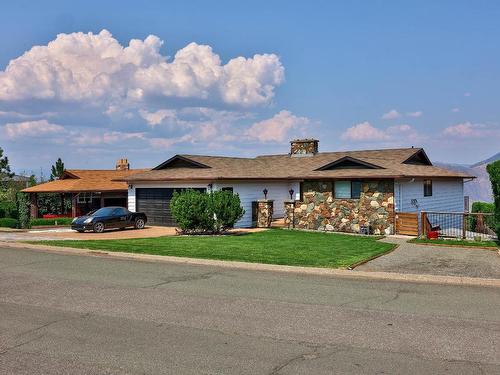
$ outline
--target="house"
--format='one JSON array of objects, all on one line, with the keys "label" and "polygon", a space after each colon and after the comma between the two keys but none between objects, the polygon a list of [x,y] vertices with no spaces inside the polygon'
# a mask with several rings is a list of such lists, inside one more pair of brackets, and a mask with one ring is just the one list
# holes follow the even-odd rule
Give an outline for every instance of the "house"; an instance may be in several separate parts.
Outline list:
[{"label": "house", "polygon": [[72,205],[72,210],[71,215],[74,217],[85,214],[92,210],[107,206],[122,206],[126,207],[128,200],[128,186],[126,182],[116,180],[129,177],[135,173],[140,173],[148,170],[142,169],[131,170],[127,159],[118,159],[115,169],[109,170],[65,170],[63,175],[59,179],[27,188],[22,191],[30,194],[31,209],[30,209],[31,217],[38,218],[38,212],[37,195],[43,193],[56,193],[61,195],[61,199],[71,199]]},{"label": "house", "polygon": [[[433,166],[423,148],[410,148],[331,152],[319,152],[317,139],[292,140],[290,154],[257,156],[252,158],[188,155],[176,155],[148,171],[127,175],[119,180],[128,183],[128,208],[132,211],[144,211],[148,216],[149,223],[156,225],[175,225],[168,206],[174,190],[191,188],[204,191],[217,190],[229,190],[239,195],[245,214],[237,224],[238,227],[250,227],[255,224],[255,208],[273,204],[274,218],[282,217],[287,222],[298,228],[353,232],[359,232],[369,225],[372,233],[394,233],[396,214],[426,210],[456,212],[464,212],[463,183],[467,180],[475,177]],[[253,205],[257,201],[262,202],[257,206]]]}]

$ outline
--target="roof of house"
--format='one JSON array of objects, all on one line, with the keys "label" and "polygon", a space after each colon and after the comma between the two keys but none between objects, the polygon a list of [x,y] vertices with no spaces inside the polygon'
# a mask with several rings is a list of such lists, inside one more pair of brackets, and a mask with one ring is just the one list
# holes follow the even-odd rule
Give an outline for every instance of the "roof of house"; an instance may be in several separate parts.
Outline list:
[{"label": "roof of house", "polygon": [[412,177],[457,178],[474,178],[465,174],[433,166],[422,148],[402,148],[395,149],[331,152],[317,153],[313,155],[301,156],[292,156],[288,154],[259,156],[252,158],[188,155],[177,155],[149,171],[131,175],[121,179],[128,182],[149,181],[215,180],[258,180],[267,179],[294,180],[336,178],[397,178]]},{"label": "roof of house", "polygon": [[36,193],[67,193],[90,192],[106,192],[127,191],[128,187],[127,183],[123,181],[117,181],[117,179],[124,179],[134,174],[148,171],[145,169],[137,169],[133,170],[66,170],[60,179],[37,185],[22,190],[23,192]]}]

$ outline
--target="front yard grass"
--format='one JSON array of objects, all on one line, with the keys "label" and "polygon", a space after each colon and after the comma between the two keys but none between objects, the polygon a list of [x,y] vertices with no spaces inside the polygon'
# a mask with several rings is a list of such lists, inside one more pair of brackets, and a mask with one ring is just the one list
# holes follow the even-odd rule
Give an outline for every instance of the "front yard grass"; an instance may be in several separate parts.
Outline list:
[{"label": "front yard grass", "polygon": [[496,241],[476,241],[466,240],[444,239],[420,239],[417,238],[407,241],[411,243],[422,244],[439,245],[443,246],[462,247],[472,247],[489,248],[496,249],[500,244]]},{"label": "front yard grass", "polygon": [[159,255],[247,262],[299,266],[338,268],[343,268],[384,253],[394,249],[395,245],[377,241],[377,238],[336,234],[276,229],[266,231],[236,235],[212,236],[180,236],[134,239],[112,240],[74,240],[40,241],[30,243],[97,250],[150,254]]}]

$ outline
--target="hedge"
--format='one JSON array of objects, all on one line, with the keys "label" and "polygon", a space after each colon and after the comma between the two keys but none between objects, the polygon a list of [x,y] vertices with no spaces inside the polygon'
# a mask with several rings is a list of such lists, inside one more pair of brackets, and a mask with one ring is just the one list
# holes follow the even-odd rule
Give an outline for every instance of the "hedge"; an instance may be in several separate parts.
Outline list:
[{"label": "hedge", "polygon": [[[473,203],[471,213],[493,213],[495,208],[494,204],[486,202],[477,201]],[[484,224],[493,230],[495,230],[495,222],[494,217],[490,216],[486,216],[488,217],[484,217]],[[476,215],[471,215],[469,218],[469,231],[476,231],[477,219]]]},{"label": "hedge", "polygon": [[170,203],[171,212],[177,224],[181,229],[183,233],[190,234],[200,233],[213,234],[222,233],[233,227],[236,222],[241,219],[244,213],[239,197],[231,192],[227,191],[218,191],[206,193],[189,189],[181,192],[175,192]]},{"label": "hedge", "polygon": [[16,202],[13,202],[3,201],[1,202],[0,203],[0,218],[12,218],[16,219],[18,218],[18,214]]},{"label": "hedge", "polygon": [[9,228],[18,228],[19,226],[19,222],[17,219],[11,218],[0,218],[0,227]]},{"label": "hedge", "polygon": [[497,236],[500,240],[500,160],[499,160],[487,165],[487,171],[489,175],[492,186],[493,195],[495,208],[494,215],[495,220],[496,224],[496,230]]},{"label": "hedge", "polygon": [[39,218],[35,219],[31,219],[30,223],[32,227],[33,226],[42,226],[61,225],[70,225],[73,219],[71,218],[52,218],[50,219]]}]

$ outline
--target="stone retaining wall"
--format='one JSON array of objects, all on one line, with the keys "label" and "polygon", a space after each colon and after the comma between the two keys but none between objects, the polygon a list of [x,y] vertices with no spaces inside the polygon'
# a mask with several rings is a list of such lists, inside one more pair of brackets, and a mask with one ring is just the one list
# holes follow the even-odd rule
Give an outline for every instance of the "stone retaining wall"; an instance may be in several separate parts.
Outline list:
[{"label": "stone retaining wall", "polygon": [[361,195],[359,199],[334,199],[332,192],[303,192],[303,201],[285,201],[285,223],[291,226],[294,221],[295,228],[328,231],[336,231],[354,233],[360,233],[360,226],[370,224],[370,234],[394,234],[394,185],[392,180],[362,181]]}]

